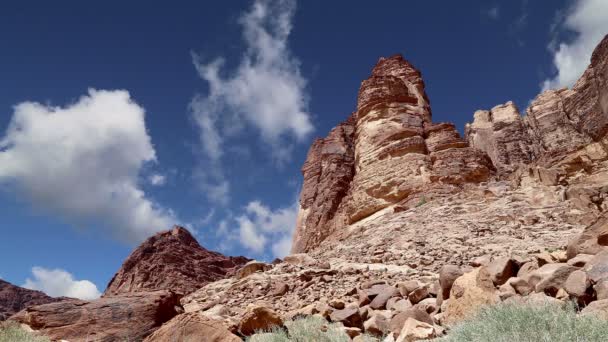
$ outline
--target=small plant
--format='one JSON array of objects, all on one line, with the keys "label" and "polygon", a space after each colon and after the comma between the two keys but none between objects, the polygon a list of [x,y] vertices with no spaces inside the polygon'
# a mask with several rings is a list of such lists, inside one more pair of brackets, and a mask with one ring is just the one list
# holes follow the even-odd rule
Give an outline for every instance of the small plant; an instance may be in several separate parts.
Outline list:
[{"label": "small plant", "polygon": [[[276,328],[266,332],[259,332],[246,340],[249,342],[308,342],[312,341],[319,342],[349,342],[352,340],[340,329],[340,325],[328,322],[323,318],[315,316],[309,316],[284,323],[287,329]],[[364,339],[365,342],[378,342],[377,338],[365,334]]]},{"label": "small plant", "polygon": [[38,336],[21,328],[15,323],[0,323],[0,342],[50,342],[49,338]]},{"label": "small plant", "polygon": [[501,304],[484,308],[476,315],[470,319],[452,328],[445,337],[435,340],[443,342],[505,342],[509,341],[528,342],[565,342],[576,341],[593,342],[606,341],[608,334],[608,321],[590,316],[578,316],[574,305],[570,305],[564,308],[554,304],[545,304]]}]

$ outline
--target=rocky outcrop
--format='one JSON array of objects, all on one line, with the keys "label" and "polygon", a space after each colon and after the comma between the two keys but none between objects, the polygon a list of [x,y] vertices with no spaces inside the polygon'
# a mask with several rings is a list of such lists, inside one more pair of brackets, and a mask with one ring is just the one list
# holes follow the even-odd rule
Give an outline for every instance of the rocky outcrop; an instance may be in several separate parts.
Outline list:
[{"label": "rocky outcrop", "polygon": [[0,279],[0,321],[5,320],[12,315],[28,307],[38,305],[50,303],[65,300],[65,298],[53,298],[48,296],[42,292],[23,288],[14,285]]},{"label": "rocky outcrop", "polygon": [[166,291],[156,291],[125,294],[102,298],[89,302],[78,300],[70,300],[30,307],[12,316],[11,320],[25,324],[40,333],[54,340],[68,340],[72,342],[97,341],[140,341],[164,323],[178,314],[180,296],[172,292]]},{"label": "rocky outcrop", "polygon": [[185,228],[175,226],[172,230],[158,233],[148,239],[132,252],[109,283],[105,291],[104,296],[145,291],[168,290],[185,295],[192,292],[210,282],[227,277],[235,273],[239,268],[250,260],[243,257],[228,257],[216,252],[209,251],[203,248]]},{"label": "rocky outcrop", "polygon": [[311,148],[302,170],[304,179],[300,200],[300,208],[292,252],[307,251],[345,226],[361,220],[388,206],[404,201],[426,189],[434,186],[452,188],[468,182],[478,183],[487,180],[493,172],[491,160],[483,153],[468,146],[467,142],[460,137],[454,125],[447,123],[433,124],[431,118],[431,109],[420,72],[399,55],[388,58],[381,58],[368,79],[362,82],[359,92],[357,110],[349,119],[331,131],[327,138],[317,140]]}]

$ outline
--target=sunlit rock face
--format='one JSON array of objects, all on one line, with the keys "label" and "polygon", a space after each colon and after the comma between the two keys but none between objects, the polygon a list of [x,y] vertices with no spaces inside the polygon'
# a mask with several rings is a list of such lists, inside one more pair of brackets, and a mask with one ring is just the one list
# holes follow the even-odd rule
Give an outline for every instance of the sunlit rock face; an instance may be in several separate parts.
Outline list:
[{"label": "sunlit rock face", "polygon": [[492,173],[493,167],[490,160],[484,153],[469,147],[467,142],[460,137],[454,125],[448,123],[432,124],[431,110],[421,73],[400,55],[387,58],[381,58],[374,68],[370,77],[362,82],[359,92],[356,112],[346,121],[335,128],[326,138],[317,140],[311,148],[303,168],[304,181],[300,201],[301,207],[293,247],[293,251],[306,251],[333,233],[386,207],[404,200],[432,185],[456,185],[466,182],[478,182],[486,180]]}]

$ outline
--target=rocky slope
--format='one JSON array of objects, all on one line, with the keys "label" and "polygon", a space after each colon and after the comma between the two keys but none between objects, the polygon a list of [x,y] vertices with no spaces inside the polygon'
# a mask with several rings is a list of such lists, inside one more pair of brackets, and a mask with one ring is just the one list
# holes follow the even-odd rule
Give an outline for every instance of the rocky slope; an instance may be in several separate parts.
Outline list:
[{"label": "rocky slope", "polygon": [[6,320],[9,317],[17,312],[22,310],[30,306],[39,305],[64,300],[64,298],[53,298],[48,296],[42,292],[27,289],[16,286],[0,279],[0,321]]},{"label": "rocky slope", "polygon": [[190,293],[208,283],[232,275],[238,268],[250,260],[243,257],[228,257],[216,252],[209,251],[203,248],[185,228],[175,226],[171,231],[161,232],[149,238],[134,250],[111,280],[104,293],[105,296],[144,291],[169,290],[184,295]]}]

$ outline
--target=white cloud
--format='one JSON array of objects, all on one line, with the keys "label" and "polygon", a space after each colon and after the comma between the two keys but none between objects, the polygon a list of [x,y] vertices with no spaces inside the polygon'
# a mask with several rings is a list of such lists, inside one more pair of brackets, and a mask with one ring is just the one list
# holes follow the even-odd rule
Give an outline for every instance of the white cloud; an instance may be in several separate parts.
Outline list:
[{"label": "white cloud", "polygon": [[257,253],[262,253],[266,248],[269,243],[273,255],[276,257],[282,257],[290,253],[292,235],[295,228],[298,207],[296,203],[286,208],[280,208],[274,211],[259,201],[252,201],[245,207],[245,213],[237,218],[239,233],[240,243],[247,248]]},{"label": "white cloud", "polygon": [[27,278],[22,287],[29,289],[41,291],[52,297],[59,297],[63,296],[85,300],[90,300],[99,298],[101,294],[94,283],[87,280],[75,280],[72,274],[62,269],[48,269],[40,267],[32,267],[33,279]]},{"label": "white cloud", "polygon": [[264,143],[270,147],[272,158],[280,164],[290,158],[293,144],[304,140],[314,129],[308,109],[308,97],[306,91],[306,79],[301,75],[299,62],[291,53],[288,47],[288,38],[292,28],[293,15],[296,7],[295,0],[256,0],[249,11],[243,14],[239,20],[246,48],[238,66],[233,71],[223,72],[224,59],[220,58],[208,63],[203,62],[199,56],[193,54],[193,62],[201,78],[207,82],[209,87],[208,94],[195,96],[190,105],[194,120],[200,130],[200,140],[209,165],[205,165],[205,169],[211,168],[217,171],[211,180],[202,183],[209,195],[219,197],[229,192],[229,183],[222,174],[221,159],[226,151],[227,140],[250,126]]},{"label": "white cloud", "polygon": [[76,102],[64,107],[52,107],[33,102],[24,102],[15,106],[13,116],[5,135],[0,141],[0,181],[14,185],[15,190],[30,200],[34,206],[49,213],[58,215],[75,224],[103,224],[114,237],[131,242],[137,242],[153,233],[171,226],[177,221],[172,212],[161,207],[149,199],[138,186],[139,173],[144,164],[156,160],[155,151],[146,130],[144,119],[144,109],[134,102],[127,91],[91,90]]},{"label": "white cloud", "polygon": [[602,0],[577,0],[573,5],[566,13],[563,20],[557,27],[565,30],[574,32],[577,36],[570,42],[563,41],[559,42],[554,40],[550,44],[550,48],[553,53],[553,63],[557,71],[555,76],[544,81],[541,86],[543,90],[567,87],[571,87],[582,74],[588,65],[593,50],[608,31],[608,1]]},{"label": "white cloud", "polygon": [[150,184],[151,184],[155,186],[161,186],[165,184],[166,184],[166,178],[164,175],[158,174],[154,174],[150,176],[149,179]]}]

